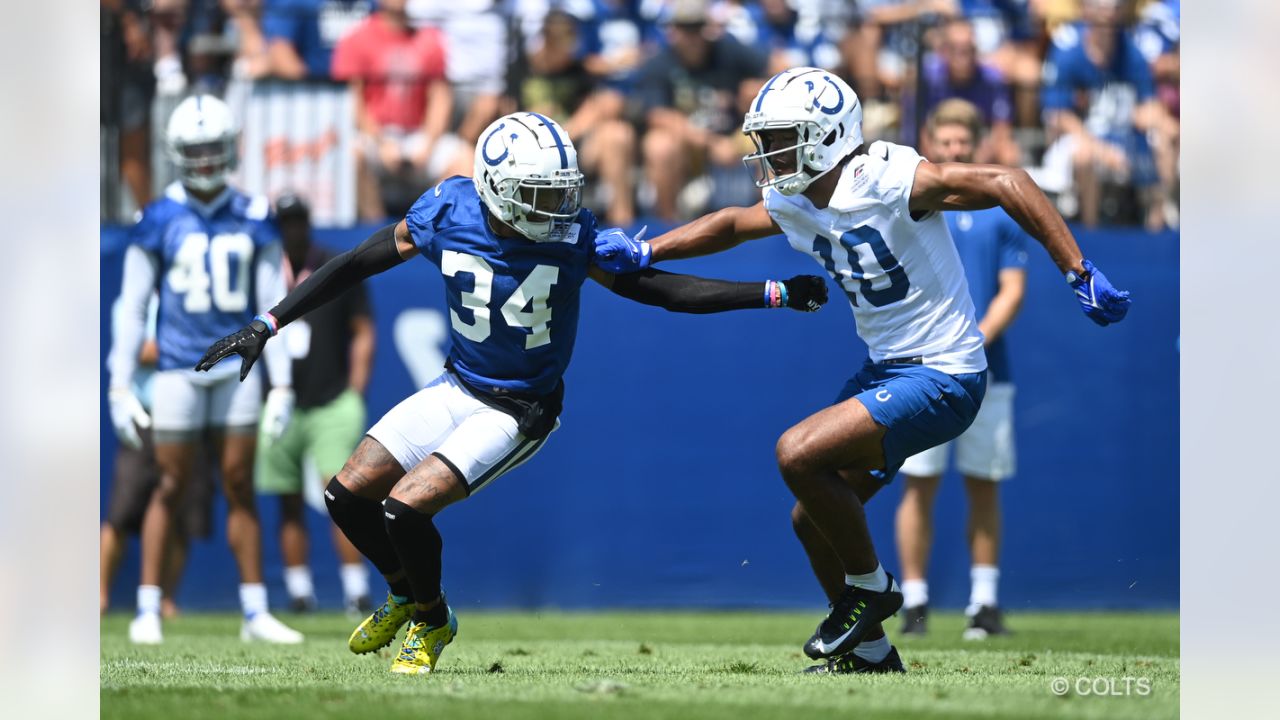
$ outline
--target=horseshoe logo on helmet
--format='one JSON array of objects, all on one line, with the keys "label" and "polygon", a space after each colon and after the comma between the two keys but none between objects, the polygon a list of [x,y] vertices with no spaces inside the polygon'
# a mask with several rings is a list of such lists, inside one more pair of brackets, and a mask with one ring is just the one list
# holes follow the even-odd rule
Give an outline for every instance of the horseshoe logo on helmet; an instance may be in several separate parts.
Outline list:
[{"label": "horseshoe logo on helmet", "polygon": [[[492,166],[496,166],[509,156],[509,147],[505,147],[502,153],[495,158],[491,158],[487,151],[487,147],[491,139],[505,128],[505,121],[492,131],[483,141],[481,147],[481,152],[482,158],[487,165]],[[512,133],[512,139],[516,139],[516,134]]]},{"label": "horseshoe logo on helmet", "polygon": [[842,110],[844,102],[843,93],[838,86],[828,75],[824,75],[824,80],[837,92],[837,99],[835,105],[830,107],[825,107],[817,103],[817,97],[814,101],[816,108],[826,115],[834,115],[838,113]]}]

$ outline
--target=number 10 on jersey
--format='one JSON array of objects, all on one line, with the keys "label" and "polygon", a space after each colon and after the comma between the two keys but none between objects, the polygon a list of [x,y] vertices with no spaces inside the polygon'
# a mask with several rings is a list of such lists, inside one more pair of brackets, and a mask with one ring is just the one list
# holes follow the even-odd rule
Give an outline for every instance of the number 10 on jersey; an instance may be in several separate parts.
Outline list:
[{"label": "number 10 on jersey", "polygon": [[[526,351],[551,343],[550,325],[552,312],[547,303],[552,287],[558,280],[559,268],[546,265],[537,265],[501,307],[502,317],[509,326],[530,329],[525,341]],[[442,252],[441,273],[451,278],[460,273],[472,274],[474,281],[473,291],[461,291],[460,298],[463,306],[472,311],[473,319],[469,324],[451,307],[450,314],[452,326],[464,337],[475,342],[483,342],[491,335],[491,320],[489,304],[492,294],[494,271],[488,261],[474,255],[448,250]]]},{"label": "number 10 on jersey", "polygon": [[[828,272],[839,281],[854,306],[859,304],[856,292],[860,293],[873,307],[880,307],[900,301],[905,298],[910,287],[910,281],[899,261],[891,252],[879,231],[867,224],[842,234],[838,241],[845,258],[836,258],[831,240],[820,234],[814,237],[813,252],[820,258]],[[881,277],[873,274],[869,278],[859,259],[859,247],[866,245],[890,282],[886,288],[876,289],[872,287],[872,277]]]}]

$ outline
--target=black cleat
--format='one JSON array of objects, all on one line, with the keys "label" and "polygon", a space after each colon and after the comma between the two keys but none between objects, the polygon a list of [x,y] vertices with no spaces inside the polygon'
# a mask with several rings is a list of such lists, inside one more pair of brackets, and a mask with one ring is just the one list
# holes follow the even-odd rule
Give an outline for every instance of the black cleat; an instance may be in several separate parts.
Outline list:
[{"label": "black cleat", "polygon": [[315,600],[311,598],[301,597],[296,597],[291,599],[288,606],[288,610],[292,613],[299,614],[303,614],[313,612],[316,608]]},{"label": "black cleat", "polygon": [[976,613],[969,617],[969,622],[963,634],[964,639],[971,640],[980,640],[995,635],[1006,635],[1011,633],[1004,625],[1001,611],[997,606],[979,606]]},{"label": "black cleat", "polygon": [[900,633],[906,635],[923,635],[927,634],[927,627],[928,605],[919,605],[921,606],[907,607],[902,610],[903,618],[903,623]]},{"label": "black cleat", "polygon": [[829,659],[823,664],[812,666],[803,671],[806,674],[838,674],[861,673],[905,673],[906,671],[896,648],[891,646],[888,655],[878,663],[872,663],[858,656],[852,652]]},{"label": "black cleat", "polygon": [[871,628],[893,615],[903,606],[903,596],[892,576],[888,575],[889,586],[885,591],[877,592],[854,586],[847,587],[843,594],[831,605],[831,611],[804,646],[804,652],[809,658],[817,660],[839,656],[850,651],[860,643]]}]

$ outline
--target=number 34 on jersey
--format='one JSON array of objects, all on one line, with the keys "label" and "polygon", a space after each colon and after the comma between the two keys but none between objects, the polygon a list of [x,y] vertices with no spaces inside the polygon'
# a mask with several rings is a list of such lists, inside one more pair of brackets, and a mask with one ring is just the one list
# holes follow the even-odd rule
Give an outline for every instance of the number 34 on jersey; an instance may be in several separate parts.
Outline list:
[{"label": "number 34 on jersey", "polygon": [[[509,326],[532,330],[525,340],[525,350],[532,349],[550,344],[552,312],[547,302],[553,286],[559,278],[559,268],[549,265],[538,264],[500,307],[502,317]],[[445,276],[454,277],[461,273],[470,274],[474,279],[474,290],[460,292],[462,306],[471,311],[472,318],[469,323],[454,309],[449,309],[452,327],[463,336],[474,342],[484,342],[491,335],[491,314],[490,305],[493,287],[494,270],[486,260],[478,256],[451,250],[443,250],[441,258],[441,271]]]}]

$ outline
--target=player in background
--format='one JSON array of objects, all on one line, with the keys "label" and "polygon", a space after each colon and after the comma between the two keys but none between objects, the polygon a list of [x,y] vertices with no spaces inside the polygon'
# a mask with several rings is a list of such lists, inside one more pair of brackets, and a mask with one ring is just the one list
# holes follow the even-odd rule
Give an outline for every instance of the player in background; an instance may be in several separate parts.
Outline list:
[{"label": "player in background", "polygon": [[[280,338],[292,361],[292,384],[297,401],[290,423],[279,440],[271,440],[265,422],[260,433],[255,486],[260,494],[279,495],[281,512],[280,541],[286,587],[293,611],[305,611],[315,608],[314,586],[307,558],[309,545],[303,497],[304,462],[309,458],[322,479],[336,475],[366,429],[364,396],[374,356],[375,332],[365,288],[361,283],[289,327]],[[286,288],[292,290],[337,253],[312,243],[309,209],[300,196],[289,194],[277,199],[276,218],[284,246]],[[347,611],[365,614],[370,611],[368,572],[364,559],[335,525],[332,536],[341,564],[339,570]]]},{"label": "player in background", "polygon": [[579,206],[584,179],[578,167],[576,151],[562,127],[538,113],[520,112],[501,117],[486,129],[475,151],[475,180],[454,176],[424,193],[402,221],[379,230],[358,247],[323,265],[269,312],[258,316],[249,326],[213,345],[196,367],[205,371],[232,353],[242,355],[242,374],[248,371],[272,335],[370,275],[386,271],[419,253],[441,269],[451,321],[451,349],[442,375],[391,410],[372,427],[325,493],[331,516],[355,546],[373,562],[391,586],[387,601],[355,629],[348,642],[353,653],[368,653],[391,643],[402,624],[412,623],[390,671],[420,675],[436,669],[442,650],[456,636],[458,624],[441,591],[441,538],[432,518],[451,504],[465,499],[536,454],[556,427],[564,394],[563,375],[575,344],[581,287],[588,276],[622,296],[675,311],[702,313],[739,309],[789,307],[813,312],[825,301],[826,287],[821,278],[803,275],[784,282],[735,283],[650,271],[616,278],[591,266],[598,232],[592,214]]},{"label": "player in background", "polygon": [[[107,512],[100,529],[100,613],[108,611],[110,590],[130,537],[140,534],[144,514],[152,494],[159,483],[160,474],[155,462],[149,415],[143,414],[138,431],[142,447],[135,448],[117,439],[114,461],[114,471],[107,504]],[[168,620],[177,615],[176,592],[185,564],[190,540],[209,537],[212,527],[212,472],[207,460],[207,443],[202,443],[198,450],[192,477],[173,528],[162,580],[161,616]],[[144,412],[148,412],[151,404],[151,387],[158,350],[154,339],[157,307],[157,299],[154,292],[148,304],[146,338],[139,353],[132,389]],[[118,334],[121,304],[118,297],[112,308],[113,336]]]},{"label": "player in background", "polygon": [[1089,318],[1103,325],[1123,319],[1130,303],[1080,251],[1064,221],[1024,171],[1003,166],[925,162],[911,147],[862,140],[860,101],[848,85],[827,71],[805,67],[785,71],[768,80],[755,97],[742,125],[758,150],[744,160],[756,167],[764,201],[751,207],[728,207],[644,243],[617,233],[605,237],[596,252],[601,268],[614,272],[633,270],[661,260],[693,257],[726,250],[746,240],[784,233],[793,248],[814,258],[845,290],[870,358],[837,396],[835,403],[786,431],[775,448],[780,472],[798,501],[792,511],[793,525],[833,609],[803,647],[809,657],[828,661],[811,669],[820,672],[903,672],[902,662],[880,625],[902,607],[902,593],[878,560],[864,516],[864,504],[891,478],[907,457],[956,437],[972,423],[985,392],[987,361],[960,260],[940,211],[980,209],[999,205],[1049,251]]},{"label": "player in background", "polygon": [[[947,466],[950,447],[956,446],[956,465],[963,476],[969,504],[968,538],[971,555],[971,592],[964,637],[974,639],[1006,633],[997,601],[998,555],[1000,530],[999,483],[1016,472],[1013,427],[1014,388],[1010,377],[1007,351],[1003,335],[1020,310],[1026,284],[1027,235],[1003,209],[996,207],[981,210],[945,212],[944,218],[962,261],[971,298],[981,310],[977,318],[988,362],[986,394],[971,426],[952,442],[944,443],[907,458],[901,468],[906,484],[896,515],[896,533],[902,576],[904,634],[927,632],[927,566],[933,533],[932,512],[939,481]],[[981,114],[973,104],[959,98],[942,101],[926,123],[927,152],[932,161],[970,163],[983,134]]]},{"label": "player in background", "polygon": [[[130,641],[148,644],[163,642],[160,614],[161,582],[174,515],[191,477],[200,435],[211,428],[228,504],[227,536],[241,576],[240,597],[244,615],[242,639],[297,643],[303,638],[269,614],[261,564],[261,531],[254,501],[252,470],[262,393],[259,375],[236,377],[233,368],[202,376],[190,370],[208,343],[242,325],[284,294],[280,242],[265,198],[251,198],[225,184],[236,160],[236,125],[228,106],[211,95],[196,95],[181,102],[169,119],[165,140],[181,177],[147,207],[132,231],[124,262],[121,321],[108,359],[110,415],[119,439],[135,447],[141,445],[137,426],[147,415],[130,387],[143,341],[147,301],[153,290],[159,294],[156,336],[158,354],[150,419],[161,480],[147,507],[142,530],[142,557],[137,616],[130,625]],[[266,398],[266,422],[277,437],[286,427],[293,403],[288,359],[282,348],[271,351],[265,363],[272,387]]]}]

